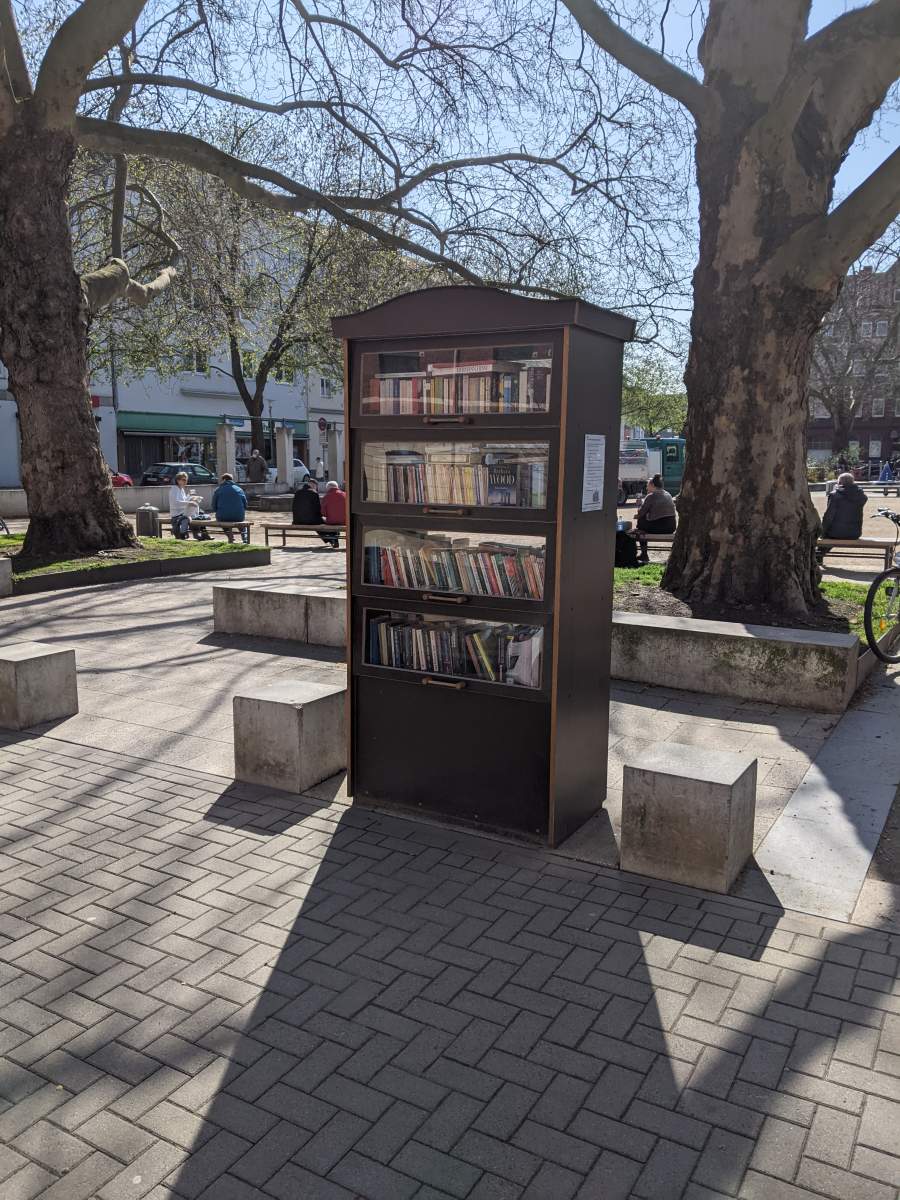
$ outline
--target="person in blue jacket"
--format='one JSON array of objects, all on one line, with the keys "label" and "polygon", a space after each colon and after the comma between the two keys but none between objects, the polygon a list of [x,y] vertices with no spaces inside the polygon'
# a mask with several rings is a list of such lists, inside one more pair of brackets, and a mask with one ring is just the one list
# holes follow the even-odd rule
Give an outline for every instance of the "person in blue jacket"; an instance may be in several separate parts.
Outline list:
[{"label": "person in blue jacket", "polygon": [[[895,477],[891,462],[888,460],[883,463],[879,477],[879,482],[884,483],[894,483]],[[887,496],[888,492],[888,488],[884,488],[884,495]]]},{"label": "person in blue jacket", "polygon": [[[245,493],[234,481],[233,475],[226,473],[221,476],[221,482],[212,495],[212,504],[216,520],[221,522],[236,521],[244,521],[248,502]],[[241,530],[242,539],[245,544],[249,542],[249,530],[245,528]],[[225,530],[229,542],[233,541],[233,530]]]}]

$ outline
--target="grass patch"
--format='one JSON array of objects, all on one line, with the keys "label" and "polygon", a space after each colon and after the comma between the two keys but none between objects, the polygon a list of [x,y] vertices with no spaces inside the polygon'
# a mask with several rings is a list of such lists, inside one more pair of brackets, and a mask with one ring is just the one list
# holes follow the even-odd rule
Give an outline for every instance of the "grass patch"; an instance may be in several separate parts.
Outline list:
[{"label": "grass patch", "polygon": [[[826,581],[821,584],[821,591],[826,604],[830,608],[834,605],[849,622],[849,631],[857,635],[864,644],[865,640],[863,614],[868,588],[867,584],[840,581]],[[648,588],[659,587],[666,564],[652,563],[635,568],[614,568],[614,591],[622,595],[630,585],[636,584]],[[876,602],[874,611],[876,615],[885,608],[886,598],[882,590]]]},{"label": "grass patch", "polygon": [[16,554],[20,550],[24,535],[0,538],[0,551],[7,550],[12,554],[14,572],[17,578],[23,579],[43,575],[83,570],[102,571],[107,568],[140,562],[187,558],[226,553],[240,553],[260,548],[238,542],[231,544],[223,540],[200,541],[145,537],[139,539],[140,548],[112,550],[93,555],[38,564],[31,564],[24,570],[16,570]]}]

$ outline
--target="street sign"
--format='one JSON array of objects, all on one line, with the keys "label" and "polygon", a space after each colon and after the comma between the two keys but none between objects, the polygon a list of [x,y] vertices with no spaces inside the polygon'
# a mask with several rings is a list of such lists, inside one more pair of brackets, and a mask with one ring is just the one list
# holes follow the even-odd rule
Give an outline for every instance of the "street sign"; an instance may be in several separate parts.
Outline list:
[{"label": "street sign", "polygon": [[318,420],[318,427],[321,432],[326,432],[328,425],[326,417],[320,417]]}]

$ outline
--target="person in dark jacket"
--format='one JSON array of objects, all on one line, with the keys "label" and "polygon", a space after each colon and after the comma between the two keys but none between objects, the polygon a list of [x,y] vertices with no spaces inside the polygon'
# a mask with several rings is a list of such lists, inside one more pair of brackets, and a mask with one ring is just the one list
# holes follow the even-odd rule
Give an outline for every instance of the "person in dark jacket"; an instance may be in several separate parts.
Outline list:
[{"label": "person in dark jacket", "polygon": [[[315,525],[322,524],[324,519],[316,483],[310,477],[294,495],[292,507],[292,520],[294,525]],[[327,545],[331,545],[335,535],[331,533],[319,533],[318,535]]]},{"label": "person in dark jacket", "polygon": [[[222,522],[242,521],[246,518],[247,501],[245,493],[234,481],[233,474],[226,473],[221,476],[221,482],[214,492],[212,498],[212,506],[216,520]],[[249,543],[249,530],[245,528],[240,531],[244,543]],[[233,530],[229,529],[225,531],[229,543],[233,541]]]},{"label": "person in dark jacket", "polygon": [[862,533],[863,509],[867,501],[866,493],[858,486],[849,472],[844,472],[838,478],[837,485],[829,496],[822,524],[822,536],[831,539],[859,539]]}]

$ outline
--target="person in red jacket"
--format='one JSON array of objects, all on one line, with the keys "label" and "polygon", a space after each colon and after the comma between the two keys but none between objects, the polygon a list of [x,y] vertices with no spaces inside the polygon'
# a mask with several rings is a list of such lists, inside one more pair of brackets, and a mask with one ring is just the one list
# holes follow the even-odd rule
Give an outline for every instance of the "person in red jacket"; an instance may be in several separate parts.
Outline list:
[{"label": "person in red jacket", "polygon": [[[346,525],[346,493],[342,491],[336,481],[328,481],[321,503],[323,517],[326,524],[339,525]],[[339,544],[338,536],[335,532],[328,543],[337,548]],[[329,537],[328,533],[319,535],[325,539]]]}]

